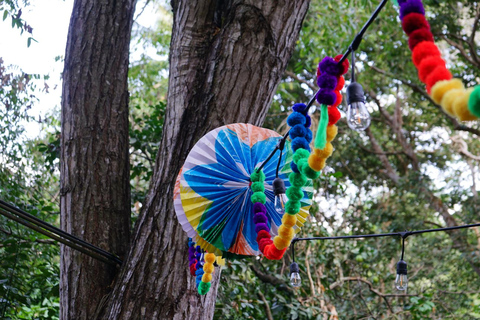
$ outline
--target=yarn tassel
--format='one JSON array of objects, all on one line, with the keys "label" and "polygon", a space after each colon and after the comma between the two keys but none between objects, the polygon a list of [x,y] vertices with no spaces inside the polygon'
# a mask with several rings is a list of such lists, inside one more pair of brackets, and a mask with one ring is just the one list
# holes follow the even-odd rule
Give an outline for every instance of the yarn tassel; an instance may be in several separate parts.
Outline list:
[{"label": "yarn tassel", "polygon": [[328,124],[328,106],[322,103],[321,108],[321,112],[319,124],[314,143],[314,147],[318,149],[324,149],[326,145],[327,142],[326,131]]}]

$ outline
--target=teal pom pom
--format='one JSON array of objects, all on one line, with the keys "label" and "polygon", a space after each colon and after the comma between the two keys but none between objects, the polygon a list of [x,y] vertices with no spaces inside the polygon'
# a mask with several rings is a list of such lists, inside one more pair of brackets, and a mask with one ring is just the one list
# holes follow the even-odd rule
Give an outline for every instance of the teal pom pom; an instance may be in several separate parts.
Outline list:
[{"label": "teal pom pom", "polygon": [[299,187],[303,187],[307,182],[307,178],[303,175],[301,173],[297,173],[293,172],[289,175],[289,180],[292,186]]},{"label": "teal pom pom", "polygon": [[[285,205],[285,212],[291,215],[293,215],[297,214],[300,210],[301,205],[300,201],[296,200],[291,200],[289,199]],[[302,194],[303,196],[303,193]]]},{"label": "teal pom pom", "polygon": [[[287,189],[286,194],[289,200],[299,201],[300,200],[303,198],[304,194],[301,188],[300,188],[292,186],[291,187]],[[298,210],[297,211],[298,213]]]},{"label": "teal pom pom", "polygon": [[308,178],[313,180],[318,178],[320,174],[320,172],[315,171],[309,167],[308,162],[308,161],[302,159],[301,161],[302,162],[298,164],[299,171]]},{"label": "teal pom pom", "polygon": [[294,154],[293,159],[294,162],[298,164],[298,162],[302,159],[308,158],[310,154],[310,152],[305,149],[297,149]]},{"label": "teal pom pom", "polygon": [[261,171],[253,170],[255,171],[251,174],[250,179],[253,182],[258,182],[256,181],[263,182],[265,181],[265,174]]},{"label": "teal pom pom", "polygon": [[480,85],[477,85],[471,93],[468,102],[468,108],[471,114],[479,118],[480,118]]},{"label": "teal pom pom", "polygon": [[256,203],[259,202],[263,204],[267,203],[266,202],[266,195],[262,192],[255,192],[251,197],[251,199],[252,203]]},{"label": "teal pom pom", "polygon": [[263,182],[261,182],[257,181],[257,182],[252,183],[251,188],[253,192],[262,192],[262,194],[265,190]]},{"label": "teal pom pom", "polygon": [[211,286],[211,283],[200,282],[199,286],[198,287],[198,293],[201,295],[205,295],[209,290]]}]

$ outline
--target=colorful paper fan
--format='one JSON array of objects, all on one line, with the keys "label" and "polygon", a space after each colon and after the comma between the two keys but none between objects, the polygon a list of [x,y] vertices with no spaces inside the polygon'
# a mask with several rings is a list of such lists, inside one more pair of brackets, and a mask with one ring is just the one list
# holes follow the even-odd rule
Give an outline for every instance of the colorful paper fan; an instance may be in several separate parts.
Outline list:
[{"label": "colorful paper fan", "polygon": [[[253,221],[253,210],[250,198],[252,194],[249,178],[251,174],[268,156],[282,137],[276,132],[246,124],[231,124],[216,129],[208,133],[198,141],[189,154],[181,171],[178,176],[175,191],[175,210],[179,221],[186,233],[207,251],[222,253],[224,257],[251,256],[260,254],[256,240],[255,225]],[[265,186],[267,214],[272,235],[276,235],[282,216],[275,211],[273,204],[274,198],[272,183],[275,176],[277,161],[271,161],[262,169],[266,176]],[[293,154],[287,141],[284,149],[278,176],[283,179],[287,188],[290,184],[288,178]],[[313,194],[312,182],[304,188],[301,211],[298,215],[297,227],[301,227],[307,216]]]}]

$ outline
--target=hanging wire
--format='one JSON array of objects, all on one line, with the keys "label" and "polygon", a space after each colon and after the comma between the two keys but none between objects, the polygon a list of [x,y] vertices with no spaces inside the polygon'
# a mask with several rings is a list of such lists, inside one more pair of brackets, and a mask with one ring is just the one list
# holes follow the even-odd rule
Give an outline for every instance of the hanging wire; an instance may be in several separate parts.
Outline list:
[{"label": "hanging wire", "polygon": [[352,50],[351,55],[351,83],[355,82],[355,52],[356,51]]},{"label": "hanging wire", "polygon": [[[357,33],[355,37],[349,46],[347,50],[343,55],[339,61],[339,64],[343,63],[349,54],[357,50],[363,38],[363,36],[369,27],[374,21],[380,12],[389,0],[383,0],[376,9],[372,15],[362,28],[359,33]],[[301,112],[305,115],[308,115],[309,110],[315,101],[315,99],[320,89],[311,97],[308,103],[306,108]],[[259,172],[270,159],[271,159],[278,149],[278,145],[271,153],[267,159],[262,163],[260,167],[255,170]],[[354,78],[354,57],[352,53],[352,80]],[[286,140],[288,136],[290,131],[289,131],[284,135],[283,140]]]},{"label": "hanging wire", "polygon": [[6,217],[36,231],[72,248],[103,262],[116,265],[116,264],[121,265],[122,261],[115,255],[91,244],[60,229],[20,209],[15,207],[8,203],[0,199],[0,213]]}]

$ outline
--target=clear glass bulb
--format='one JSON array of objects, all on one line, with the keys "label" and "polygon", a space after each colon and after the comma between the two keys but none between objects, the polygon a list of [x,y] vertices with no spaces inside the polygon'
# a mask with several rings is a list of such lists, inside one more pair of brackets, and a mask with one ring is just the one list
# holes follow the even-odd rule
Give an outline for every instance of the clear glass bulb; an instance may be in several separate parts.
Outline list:
[{"label": "clear glass bulb", "polygon": [[276,211],[280,214],[284,214],[285,212],[285,205],[288,199],[286,195],[287,194],[282,193],[277,195],[276,194],[274,201],[274,207]]},{"label": "clear glass bulb", "polygon": [[408,283],[408,279],[406,274],[397,274],[396,277],[395,282],[395,286],[397,290],[403,291],[407,290]]},{"label": "clear glass bulb", "polygon": [[300,287],[301,283],[301,278],[299,273],[297,272],[292,272],[290,276],[290,284],[294,287]]},{"label": "clear glass bulb", "polygon": [[370,115],[366,107],[364,102],[358,101],[360,102],[353,102],[348,105],[347,114],[347,123],[350,128],[357,131],[362,131],[369,127],[371,120]]}]

